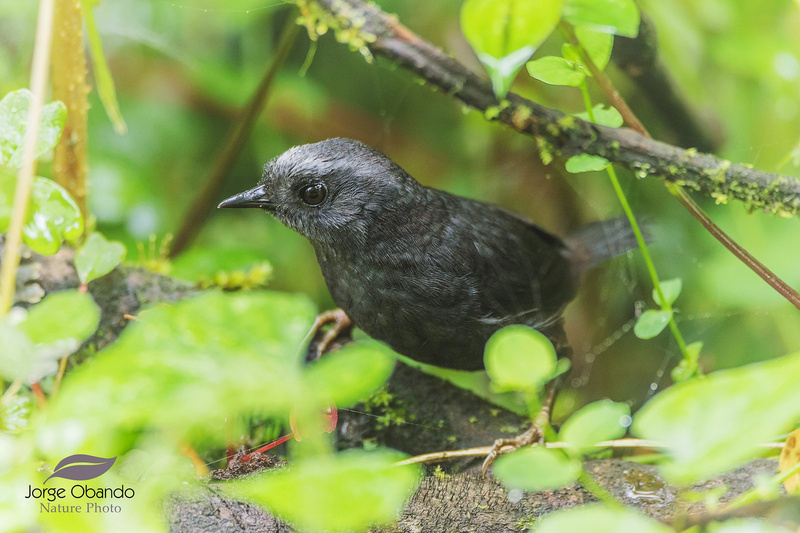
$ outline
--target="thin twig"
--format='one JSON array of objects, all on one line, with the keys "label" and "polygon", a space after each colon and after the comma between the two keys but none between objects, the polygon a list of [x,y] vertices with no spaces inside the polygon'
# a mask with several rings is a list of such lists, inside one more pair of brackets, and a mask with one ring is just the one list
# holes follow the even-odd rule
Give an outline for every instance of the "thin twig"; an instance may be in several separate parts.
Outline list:
[{"label": "thin twig", "polygon": [[55,397],[58,392],[60,388],[61,383],[65,374],[67,362],[69,356],[65,356],[60,359],[57,374],[55,379],[55,383],[51,395],[51,399]]},{"label": "thin twig", "polygon": [[247,105],[242,111],[240,118],[226,144],[212,171],[206,176],[203,187],[191,204],[176,236],[169,254],[170,259],[177,256],[191,244],[214,206],[214,201],[231,169],[242,150],[258,117],[265,106],[276,75],[289,53],[299,30],[299,26],[295,24],[294,17],[290,17],[280,38],[271,62],[256,90]]},{"label": "thin twig", "polygon": [[[457,458],[476,457],[484,457],[492,450],[493,446],[482,446],[473,448],[433,452],[419,455],[397,462],[394,466],[400,466],[412,464],[424,464],[435,463]],[[669,445],[656,441],[633,438],[623,438],[615,440],[599,442],[591,447],[599,449],[607,448],[622,449],[628,448],[671,449]],[[546,442],[540,445],[552,449],[574,448],[569,444],[564,442]],[[779,450],[784,446],[784,442],[768,442],[758,444],[759,448]],[[512,446],[501,448],[501,451],[512,451]]]},{"label": "thin twig", "polygon": [[0,319],[5,316],[13,304],[16,280],[16,273],[20,259],[20,248],[22,241],[22,233],[32,186],[36,163],[35,154],[47,83],[53,18],[53,0],[40,0],[34,49],[31,82],[32,99],[31,99],[23,147],[23,161],[18,176],[12,211],[0,273]]}]

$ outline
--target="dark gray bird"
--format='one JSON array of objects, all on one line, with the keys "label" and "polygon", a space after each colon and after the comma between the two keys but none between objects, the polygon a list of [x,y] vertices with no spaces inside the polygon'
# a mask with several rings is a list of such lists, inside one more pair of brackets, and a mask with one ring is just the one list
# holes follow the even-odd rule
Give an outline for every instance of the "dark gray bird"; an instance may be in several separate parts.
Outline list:
[{"label": "dark gray bird", "polygon": [[564,240],[519,217],[496,206],[422,186],[395,163],[377,151],[355,140],[331,139],[322,142],[294,147],[265,165],[263,176],[256,187],[227,199],[218,205],[225,208],[259,207],[273,214],[279,221],[310,239],[334,302],[367,334],[390,345],[394,350],[413,359],[438,366],[467,370],[483,369],[484,345],[492,333],[509,324],[523,324],[536,328],[563,346],[562,311],[575,295],[581,275],[592,266],[628,250],[636,244],[629,226],[617,220],[593,224]]}]

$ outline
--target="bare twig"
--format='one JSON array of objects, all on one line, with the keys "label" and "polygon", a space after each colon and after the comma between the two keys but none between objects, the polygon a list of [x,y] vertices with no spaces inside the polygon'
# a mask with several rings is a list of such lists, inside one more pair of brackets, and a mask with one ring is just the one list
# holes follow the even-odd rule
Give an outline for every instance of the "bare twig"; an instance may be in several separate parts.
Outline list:
[{"label": "bare twig", "polygon": [[[492,450],[493,446],[482,446],[465,449],[441,451],[418,455],[395,463],[396,466],[415,464],[426,464],[442,462],[450,459],[470,457],[484,457]],[[599,442],[592,447],[597,449],[610,448],[622,449],[629,448],[668,449],[669,445],[656,441],[633,438],[623,438],[615,440]],[[546,442],[540,445],[552,449],[571,448],[570,444],[563,442]],[[781,450],[785,442],[768,442],[759,444],[759,448]],[[512,446],[501,448],[501,452],[508,452],[513,450]]]}]

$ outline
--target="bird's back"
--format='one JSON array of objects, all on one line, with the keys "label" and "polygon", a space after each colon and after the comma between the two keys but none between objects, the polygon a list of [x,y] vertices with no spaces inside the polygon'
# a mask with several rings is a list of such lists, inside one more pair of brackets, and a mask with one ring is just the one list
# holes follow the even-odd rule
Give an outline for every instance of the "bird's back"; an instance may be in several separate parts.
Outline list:
[{"label": "bird's back", "polygon": [[565,305],[575,296],[576,282],[569,261],[569,252],[560,239],[510,213],[488,204],[425,188],[405,210],[382,213],[383,219],[370,225],[384,229],[368,237],[366,250],[336,250],[316,248],[319,263],[334,300],[369,335],[386,342],[400,353],[422,362],[453,368],[475,370],[483,368],[483,349],[488,337],[503,326],[519,323],[545,330],[557,321]]}]

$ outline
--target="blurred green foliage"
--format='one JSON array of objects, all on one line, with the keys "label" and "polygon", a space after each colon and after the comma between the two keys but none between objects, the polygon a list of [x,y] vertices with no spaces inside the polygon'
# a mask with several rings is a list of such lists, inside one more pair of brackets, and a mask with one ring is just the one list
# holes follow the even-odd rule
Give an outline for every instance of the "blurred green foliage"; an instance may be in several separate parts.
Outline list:
[{"label": "blurred green foliage", "polygon": [[[194,475],[188,460],[177,452],[186,443],[202,450],[222,448],[226,433],[244,430],[253,418],[294,414],[308,427],[320,426],[318,413],[331,404],[350,405],[378,389],[391,371],[394,356],[380,344],[362,340],[305,369],[298,363],[315,311],[332,305],[308,242],[261,212],[212,213],[193,247],[170,265],[175,276],[228,288],[257,287],[271,278],[272,292],[232,295],[211,291],[174,306],[160,306],[143,312],[115,343],[69,375],[47,412],[32,413],[30,395],[18,395],[0,407],[0,474],[0,524],[13,530],[28,527],[40,518],[33,506],[19,506],[18,493],[47,477],[36,468],[86,448],[118,459],[122,465],[90,486],[141,486],[124,527],[131,531],[161,530],[160,499]],[[117,135],[94,91],[89,114],[90,208],[100,232],[132,251],[156,234],[159,241],[179,227],[234,121],[268,65],[281,28],[296,14],[291,6],[259,0],[122,0],[98,4],[93,12],[128,133]],[[560,163],[542,166],[535,143],[488,122],[384,61],[369,64],[327,35],[321,37],[306,75],[299,76],[310,43],[299,39],[277,78],[271,98],[219,198],[254,185],[263,163],[292,145],[337,136],[358,138],[385,152],[424,184],[501,204],[564,236],[586,221],[616,216],[620,211],[607,180],[592,172],[563,174]],[[675,443],[664,472],[688,483],[750,458],[756,445],[797,420],[797,355],[779,357],[800,345],[795,310],[706,234],[655,181],[624,173],[626,193],[636,211],[651,219],[654,259],[662,275],[683,280],[666,298],[681,296],[674,314],[688,342],[703,341],[699,363],[710,375],[671,388],[633,417],[636,434]],[[800,130],[800,33],[796,3],[780,0],[641,0],[640,7],[655,21],[661,58],[689,104],[720,143],[721,157],[796,176],[799,170],[788,163]],[[566,318],[575,355],[568,383],[582,408],[567,420],[557,438],[570,445],[564,450],[528,450],[499,459],[496,472],[509,485],[529,489],[560,486],[581,476],[580,454],[597,442],[621,435],[631,421],[629,405],[639,406],[666,385],[680,354],[666,334],[646,342],[633,335],[633,320],[654,298],[635,253],[593,272]],[[391,451],[333,453],[326,434],[294,445],[295,468],[242,486],[242,492],[304,527],[358,528],[391,520],[418,479],[417,471],[388,468],[397,458]],[[55,372],[55,360],[73,351],[98,326],[96,307],[87,294],[57,294],[2,324],[1,377],[35,380]],[[586,80],[574,53],[557,34],[540,43],[501,43],[481,36],[480,21],[463,27],[470,41],[498,60],[521,48],[541,46],[527,74],[512,76],[525,61],[498,69],[495,91],[511,89],[544,104],[575,114],[584,109],[580,91],[545,83]],[[792,244],[800,241],[798,222],[699,199],[715,221],[793,286],[800,286]],[[462,1],[382,0],[378,5],[479,72],[483,68],[458,26]],[[28,86],[36,2],[7,2],[0,6],[0,96]],[[518,338],[488,351],[495,389],[537,391],[545,380],[560,372],[549,349]],[[666,531],[666,527],[630,511],[598,506],[544,518],[538,531]],[[76,259],[85,283],[120,262],[124,250],[94,232]],[[607,70],[655,138],[675,141],[654,103],[644,99],[611,63]],[[45,526],[120,531],[120,522],[106,516],[69,515],[67,524],[45,515]],[[632,1],[565,1],[572,23],[597,22],[586,14],[599,4],[612,16]],[[13,168],[21,132],[1,103],[3,165]],[[13,175],[5,170],[0,177],[0,225],[8,219]],[[583,35],[593,59],[607,61],[609,40]],[[629,13],[592,29],[625,35],[633,15]],[[61,130],[63,116],[56,103],[46,112],[45,135]],[[575,171],[601,170],[604,161],[577,159]],[[619,116],[595,106],[598,123],[618,123]],[[298,491],[319,507],[316,515],[298,507]],[[40,204],[69,204],[50,188]],[[96,74],[107,101],[109,82],[102,64]],[[353,509],[347,498],[369,498],[373,505]],[[47,149],[40,150],[42,174],[47,174]],[[24,367],[15,366],[19,353],[29,354]],[[557,65],[541,57],[562,53]],[[658,333],[659,322],[641,337]],[[469,1],[468,5],[509,3]],[[529,351],[530,358],[507,355]]]}]

